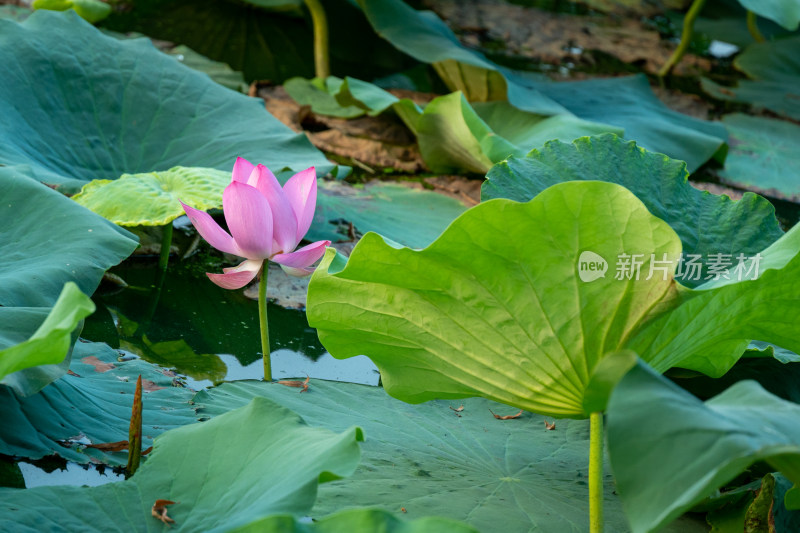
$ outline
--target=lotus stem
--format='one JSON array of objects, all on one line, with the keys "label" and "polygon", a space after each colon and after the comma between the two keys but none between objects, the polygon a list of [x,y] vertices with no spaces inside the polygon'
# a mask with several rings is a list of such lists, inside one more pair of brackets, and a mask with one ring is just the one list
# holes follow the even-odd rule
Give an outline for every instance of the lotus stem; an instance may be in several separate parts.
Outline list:
[{"label": "lotus stem", "polygon": [[159,263],[159,268],[163,271],[167,270],[169,259],[173,233],[173,226],[172,221],[162,226],[162,239]]},{"label": "lotus stem", "polygon": [[667,76],[681,59],[689,47],[693,36],[694,23],[701,10],[706,0],[694,0],[684,19],[681,40],[678,46],[671,56],[658,72],[659,79]]},{"label": "lotus stem", "polygon": [[264,374],[264,381],[272,381],[271,363],[269,341],[269,334],[267,314],[267,301],[268,261],[264,260],[261,271],[259,274],[259,293],[258,298],[260,327]]},{"label": "lotus stem", "polygon": [[764,36],[760,31],[758,27],[757,19],[757,15],[748,9],[747,14],[747,18],[746,18],[748,30],[749,32],[756,42],[765,42],[766,40]]},{"label": "lotus stem", "polygon": [[323,80],[327,78],[330,74],[329,57],[329,44],[327,18],[323,7],[320,0],[304,0],[306,7],[309,9],[312,19],[314,35],[314,48],[315,76]]},{"label": "lotus stem", "polygon": [[126,467],[126,473],[127,477],[133,476],[140,464],[142,443],[142,380],[141,375],[138,376],[133,403],[131,420],[129,428],[128,451],[128,461]]},{"label": "lotus stem", "polygon": [[595,412],[590,414],[590,444],[589,467],[589,505],[590,533],[602,533],[603,529],[603,440],[604,436],[603,425],[603,412]]}]

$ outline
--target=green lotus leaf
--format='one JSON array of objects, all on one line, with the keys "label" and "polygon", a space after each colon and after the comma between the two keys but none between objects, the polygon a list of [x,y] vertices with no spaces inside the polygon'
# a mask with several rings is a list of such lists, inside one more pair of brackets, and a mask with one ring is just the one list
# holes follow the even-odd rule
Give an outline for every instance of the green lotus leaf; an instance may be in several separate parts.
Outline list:
[{"label": "green lotus leaf", "polygon": [[[432,64],[451,90],[462,91],[470,102],[506,100],[516,109],[540,115],[573,115],[589,123],[610,125],[614,128],[606,131],[624,130],[626,139],[635,140],[644,147],[686,162],[692,172],[713,156],[723,157],[726,135],[723,126],[690,117],[668,109],[653,93],[645,76],[639,76],[571,82],[548,82],[545,77],[509,70],[493,63],[477,52],[465,48],[447,26],[431,12],[416,11],[399,0],[358,0],[368,19],[377,32],[400,50],[421,61]],[[535,146],[523,146],[527,150]]]},{"label": "green lotus leaf", "polygon": [[797,423],[800,406],[771,395],[755,382],[743,381],[704,403],[641,364],[618,383],[608,406],[608,449],[618,488],[634,533],[654,531],[697,503],[717,488],[736,477],[750,465],[763,460],[786,475],[795,484],[800,481],[800,428]]},{"label": "green lotus leaf", "polygon": [[457,521],[434,517],[419,518],[414,520],[401,520],[391,513],[376,509],[354,509],[337,513],[315,521],[311,523],[302,522],[291,516],[275,516],[252,523],[240,528],[235,529],[233,533],[284,533],[290,531],[294,533],[334,533],[378,531],[385,533],[477,533],[477,530]]},{"label": "green lotus leaf", "polygon": [[32,7],[38,9],[61,11],[72,9],[80,16],[84,19],[93,24],[98,22],[106,18],[111,14],[112,8],[109,4],[100,0],[34,0]]},{"label": "green lotus leaf", "polygon": [[788,30],[796,30],[800,21],[800,3],[796,0],[739,0],[740,4],[746,9],[755,13],[758,15],[771,20],[779,24]]},{"label": "green lotus leaf", "polygon": [[[650,212],[670,224],[681,239],[684,254],[698,256],[706,271],[711,255],[717,253],[753,255],[770,245],[783,234],[771,203],[764,198],[748,193],[739,201],[697,190],[689,184],[686,164],[645,150],[630,142],[609,135],[578,139],[571,144],[551,142],[523,157],[512,157],[494,166],[488,173],[481,192],[482,199],[505,198],[523,202],[531,199],[551,185],[571,180],[602,180],[622,185],[635,194],[647,207]],[[688,271],[677,280],[691,288],[704,282],[705,271],[699,277]]]},{"label": "green lotus leaf", "polygon": [[760,193],[796,202],[800,201],[800,170],[797,166],[797,154],[800,149],[800,126],[788,121],[749,116],[741,114],[733,114],[723,117],[723,122],[729,132],[731,149],[724,168],[720,173],[721,180],[738,187],[754,190]]},{"label": "green lotus leaf", "polygon": [[[67,282],[54,306],[41,324],[30,338],[20,343],[0,349],[0,383],[8,384],[7,379],[14,373],[25,369],[42,365],[56,365],[62,362],[68,354],[73,344],[72,334],[86,316],[94,312],[95,306],[89,297],[82,293],[74,282]],[[3,329],[16,326],[15,319],[21,313],[25,314],[26,308],[0,307],[0,316],[4,325]],[[0,342],[0,346],[6,343]]]},{"label": "green lotus leaf", "polygon": [[[299,16],[296,8],[303,0],[126,0],[126,10],[115,11],[103,25],[119,32],[137,31],[155,38],[186,45],[210,59],[223,62],[243,73],[247,81],[270,79],[277,84],[294,76],[310,77],[314,75],[312,20],[309,16]],[[325,0],[324,5],[331,33],[330,60],[333,72],[372,78],[410,68],[414,62],[377,36],[356,4],[350,0]],[[369,50],[369,61],[364,60],[364,51]]]},{"label": "green lotus leaf", "polygon": [[37,394],[22,398],[6,387],[0,387],[0,417],[5,422],[0,427],[0,454],[37,459],[53,454],[78,463],[100,463],[116,466],[125,466],[127,459],[127,452],[106,452],[81,446],[89,443],[96,444],[127,440],[136,379],[140,374],[146,383],[143,401],[143,442],[145,447],[151,446],[153,438],[167,430],[194,422],[196,418],[187,403],[194,393],[189,389],[173,386],[172,377],[165,375],[161,368],[137,359],[119,362],[117,352],[103,343],[76,342],[69,367],[74,372],[52,383]]},{"label": "green lotus leaf", "polygon": [[[800,109],[797,103],[799,97],[798,86],[800,82],[800,60],[796,51],[800,45],[800,35],[771,41],[752,44],[734,59],[734,66],[752,79],[740,81],[737,87],[725,87],[705,78],[701,78],[701,86],[710,95],[720,100],[744,102],[796,120],[800,119]],[[795,2],[798,6],[800,11],[800,3]]]},{"label": "green lotus leaf", "polygon": [[[334,168],[305,136],[294,133],[264,110],[263,102],[231,91],[155,49],[147,39],[118,40],[105,35],[71,12],[36,11],[22,23],[0,18],[0,60],[7,74],[0,81],[0,113],[5,117],[0,128],[0,165],[30,165],[32,173],[39,180],[73,191],[94,179],[116,179],[123,175],[167,170],[176,166],[213,168],[229,172],[237,156],[266,165],[276,173],[288,169],[299,171],[314,165],[322,176]],[[35,85],[19,80],[36,79]]]},{"label": "green lotus leaf", "polygon": [[84,185],[79,194],[73,196],[73,200],[111,221],[121,226],[156,225],[164,225],[184,214],[180,201],[201,210],[222,209],[222,192],[231,180],[230,173],[208,168],[193,168],[175,167],[167,171],[138,174],[123,174],[118,180],[94,180]]},{"label": "green lotus leaf", "polygon": [[[586,392],[601,359],[614,352],[630,349],[662,372],[676,365],[718,377],[734,365],[753,337],[798,351],[800,339],[792,318],[800,305],[800,289],[794,281],[800,269],[800,226],[790,231],[757,257],[734,264],[719,277],[691,290],[673,282],[680,250],[680,239],[664,221],[653,216],[633,194],[619,185],[594,181],[572,181],[551,186],[525,205],[501,199],[484,202],[457,218],[433,244],[421,251],[393,247],[374,234],[365,235],[353,251],[345,269],[335,273],[327,272],[335,253],[329,250],[310,282],[308,297],[308,324],[317,328],[321,341],[334,357],[342,358],[365,354],[378,364],[388,394],[413,403],[434,399],[481,396],[531,411],[561,417],[586,417]],[[640,268],[632,267],[632,254],[639,254]],[[591,404],[602,403],[594,390]]]},{"label": "green lotus leaf", "polygon": [[360,453],[358,442],[364,439],[361,430],[354,426],[339,434],[307,426],[298,415],[264,398],[254,398],[248,405],[207,422],[193,424],[167,432],[156,438],[153,451],[133,477],[125,481],[94,487],[60,486],[25,489],[0,489],[0,529],[24,532],[40,531],[43,523],[55,523],[64,530],[89,532],[166,530],[167,526],[158,522],[150,513],[157,498],[177,502],[168,508],[168,515],[175,521],[169,531],[228,531],[275,514],[306,515],[315,501],[318,483],[350,475],[358,465]]},{"label": "green lotus leaf", "polygon": [[[436,515],[463,521],[480,531],[495,531],[502,523],[502,531],[511,533],[534,531],[545,533],[579,532],[588,530],[587,473],[588,421],[565,420],[556,422],[555,430],[547,431],[544,422],[554,420],[528,413],[515,420],[497,421],[489,410],[499,415],[515,414],[518,410],[480,398],[454,402],[436,400],[419,405],[409,405],[392,398],[379,387],[311,380],[308,393],[300,394],[294,389],[253,381],[229,383],[198,393],[193,400],[200,416],[215,416],[246,404],[254,397],[263,396],[298,413],[310,424],[339,432],[353,425],[361,426],[368,437],[362,445],[362,460],[352,477],[321,486],[317,502],[311,514],[314,518],[355,506],[369,506],[392,512],[405,508],[409,517]],[[627,529],[619,498],[615,494],[611,475],[605,478],[605,518],[608,531],[623,531]],[[706,531],[701,521],[680,520],[682,533]],[[375,531],[375,528],[350,528],[345,531]]]}]

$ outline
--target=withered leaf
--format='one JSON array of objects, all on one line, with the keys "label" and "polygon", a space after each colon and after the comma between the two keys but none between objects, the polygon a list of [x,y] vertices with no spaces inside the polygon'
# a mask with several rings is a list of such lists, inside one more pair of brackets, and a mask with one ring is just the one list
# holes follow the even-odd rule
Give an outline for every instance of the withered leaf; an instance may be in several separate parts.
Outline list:
[{"label": "withered leaf", "polygon": [[517,413],[513,415],[507,415],[503,416],[495,414],[490,408],[490,411],[495,418],[501,420],[506,420],[519,418],[522,414],[524,410],[521,410]]},{"label": "withered leaf", "polygon": [[149,447],[143,451],[141,453],[142,456],[149,454],[151,451],[152,453],[153,447],[151,446]]},{"label": "withered leaf", "polygon": [[156,518],[166,524],[174,523],[174,520],[167,515],[167,506],[177,503],[169,500],[161,499],[157,499],[153,505],[151,510],[152,516]]},{"label": "withered leaf", "polygon": [[554,430],[556,426],[556,422],[554,421],[551,423],[550,423],[546,420],[544,420],[544,423],[546,430]]},{"label": "withered leaf", "polygon": [[98,373],[103,373],[116,368],[114,364],[110,363],[105,363],[101,361],[95,356],[89,356],[81,359],[81,362],[87,364],[92,365]]},{"label": "withered leaf", "polygon": [[310,378],[307,376],[306,380],[302,382],[298,380],[281,380],[276,383],[290,387],[302,388],[301,393],[307,391]]},{"label": "withered leaf", "polygon": [[116,452],[128,449],[129,444],[128,440],[119,441],[108,443],[102,443],[90,444],[86,445],[87,448],[91,448],[98,449],[102,451],[111,452]]},{"label": "withered leaf", "polygon": [[80,375],[76,373],[71,370],[69,370],[68,369],[67,374],[76,377],[81,377]]}]

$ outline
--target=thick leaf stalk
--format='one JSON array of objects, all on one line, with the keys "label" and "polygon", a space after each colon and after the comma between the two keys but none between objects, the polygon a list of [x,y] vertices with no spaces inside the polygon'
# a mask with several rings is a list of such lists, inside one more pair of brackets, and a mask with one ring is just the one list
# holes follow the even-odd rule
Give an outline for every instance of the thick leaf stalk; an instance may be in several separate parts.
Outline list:
[{"label": "thick leaf stalk", "polygon": [[320,0],[304,0],[306,5],[310,12],[312,19],[314,34],[314,47],[315,77],[325,80],[330,74],[329,57],[329,44],[327,18],[323,7]]},{"label": "thick leaf stalk", "polygon": [[141,458],[142,438],[142,377],[139,375],[136,386],[133,403],[131,420],[129,429],[128,460],[126,467],[127,476],[132,476],[139,467]]},{"label": "thick leaf stalk", "polygon": [[264,376],[264,381],[271,381],[272,379],[269,339],[269,333],[267,313],[267,300],[268,264],[265,260],[259,278],[259,294],[258,298],[259,314],[259,319],[263,360]]},{"label": "thick leaf stalk", "polygon": [[704,5],[706,0],[694,0],[684,19],[681,40],[678,46],[671,56],[658,72],[658,76],[662,78],[666,77],[683,57],[688,49],[693,36],[694,23],[701,10]]},{"label": "thick leaf stalk", "polygon": [[603,529],[603,412],[593,412],[590,416],[590,448],[589,467],[590,533],[602,533]]}]

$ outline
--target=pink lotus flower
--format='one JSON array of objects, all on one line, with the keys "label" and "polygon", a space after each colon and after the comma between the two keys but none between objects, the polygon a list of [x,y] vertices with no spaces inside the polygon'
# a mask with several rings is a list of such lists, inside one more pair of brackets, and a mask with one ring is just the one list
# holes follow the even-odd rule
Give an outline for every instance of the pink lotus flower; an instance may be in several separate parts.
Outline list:
[{"label": "pink lotus flower", "polygon": [[239,156],[234,165],[231,182],[225,189],[223,195],[223,211],[230,234],[221,228],[206,212],[181,204],[192,223],[203,238],[216,249],[247,259],[237,266],[223,269],[223,274],[206,273],[213,283],[227,289],[237,289],[245,286],[257,276],[266,260],[276,261],[289,274],[300,277],[313,273],[312,264],[321,258],[331,241],[318,241],[294,251],[311,226],[316,205],[317,189],[316,175],[314,167],[295,174],[282,187],[272,172],[263,165],[255,166]]}]

